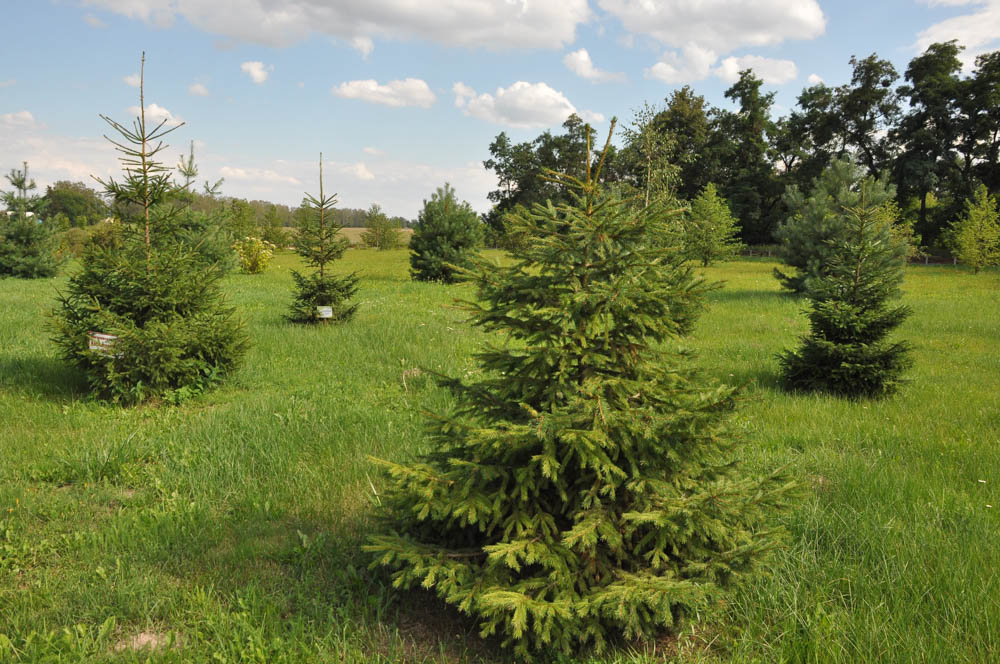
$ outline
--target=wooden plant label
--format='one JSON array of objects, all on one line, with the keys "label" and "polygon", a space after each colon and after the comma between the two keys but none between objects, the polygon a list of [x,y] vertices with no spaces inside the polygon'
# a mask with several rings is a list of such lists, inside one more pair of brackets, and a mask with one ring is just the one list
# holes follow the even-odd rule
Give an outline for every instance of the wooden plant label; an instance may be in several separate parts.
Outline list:
[{"label": "wooden plant label", "polygon": [[333,313],[332,306],[316,306],[317,317],[321,319],[330,319],[333,317]]},{"label": "wooden plant label", "polygon": [[103,355],[115,355],[113,350],[118,337],[114,335],[90,331],[88,334],[88,350]]}]

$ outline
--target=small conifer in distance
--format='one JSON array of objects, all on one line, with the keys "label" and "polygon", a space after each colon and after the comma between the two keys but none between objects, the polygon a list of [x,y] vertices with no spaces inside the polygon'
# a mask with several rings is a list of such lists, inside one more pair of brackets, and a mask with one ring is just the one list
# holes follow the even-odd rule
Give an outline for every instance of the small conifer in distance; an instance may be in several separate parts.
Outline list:
[{"label": "small conifer in distance", "polygon": [[893,392],[899,386],[901,374],[912,364],[907,355],[910,346],[904,342],[889,343],[886,336],[911,313],[906,306],[889,306],[889,301],[899,297],[907,251],[906,244],[893,237],[894,216],[885,212],[896,207],[874,206],[868,198],[868,183],[863,183],[859,192],[859,205],[845,209],[844,228],[841,237],[827,249],[827,260],[824,276],[806,279],[806,292],[811,302],[809,317],[810,331],[797,350],[787,351],[779,356],[784,382],[789,388],[811,391],[825,391],[848,397],[879,397]]},{"label": "small conifer in distance", "polygon": [[678,332],[670,310],[675,288],[661,260],[666,251],[647,242],[662,210],[653,206],[634,213],[622,201],[601,195],[598,183],[608,145],[586,180],[550,174],[574,192],[573,204],[537,205],[514,221],[528,242],[509,267],[478,260],[469,278],[478,286],[478,302],[466,302],[475,326],[506,335],[506,342],[488,346],[477,356],[485,377],[470,382],[441,378],[457,399],[453,412],[431,416],[428,426],[433,450],[410,464],[377,459],[389,486],[381,493],[386,531],[371,537],[365,549],[376,556],[374,564],[391,569],[395,587],[423,587],[480,621],[482,636],[497,634],[523,658],[543,652],[601,651],[617,638],[649,638],[694,613],[751,570],[781,537],[768,523],[774,509],[784,505],[793,486],[777,473],[752,478],[737,462],[738,446],[725,425],[735,390],[702,379],[681,354],[664,347]]},{"label": "small conifer in distance", "polygon": [[133,403],[156,397],[179,401],[212,385],[241,360],[248,344],[243,324],[222,298],[218,283],[223,271],[194,251],[188,239],[174,233],[182,199],[169,176],[170,169],[155,158],[166,146],[161,139],[177,127],[165,127],[165,121],[151,128],[147,125],[144,101],[144,53],[140,75],[140,114],[129,128],[101,115],[119,137],[112,141],[121,155],[125,175],[121,181],[100,181],[121,219],[118,230],[88,244],[82,256],[80,271],[73,275],[53,314],[54,337],[65,358],[84,372],[96,394],[118,402]]},{"label": "small conifer in distance", "polygon": [[959,262],[973,268],[975,274],[985,267],[1000,264],[1000,213],[995,196],[991,196],[985,185],[979,185],[973,198],[966,202],[966,208],[962,215],[952,224],[948,238],[953,253]]},{"label": "small conifer in distance", "polygon": [[36,194],[29,193],[38,187],[29,176],[28,162],[24,162],[22,170],[12,169],[5,177],[14,188],[12,192],[0,192],[0,199],[6,207],[6,214],[0,210],[0,277],[11,276],[21,278],[48,278],[56,274],[63,260],[55,237],[56,227],[54,223],[40,214],[44,207],[44,200]]},{"label": "small conifer in distance", "polygon": [[718,260],[727,260],[737,254],[743,245],[738,239],[739,231],[738,221],[733,217],[726,201],[718,195],[716,186],[709,182],[691,203],[689,211],[684,220],[684,237],[683,242],[686,255],[689,259],[698,261],[705,267]]},{"label": "small conifer in distance", "polygon": [[425,200],[409,244],[411,252],[410,260],[412,279],[420,281],[439,281],[445,283],[453,283],[458,279],[457,269],[470,266],[475,247],[481,244],[483,237],[482,223],[468,202],[459,202],[454,189],[447,182],[443,187],[439,187],[429,200]]},{"label": "small conifer in distance", "polygon": [[329,273],[328,264],[335,260],[342,258],[350,243],[340,232],[342,227],[336,222],[332,213],[336,202],[336,194],[328,196],[324,194],[321,152],[319,167],[320,186],[318,198],[307,193],[302,205],[303,213],[300,220],[294,249],[314,271],[307,276],[292,270],[295,287],[294,299],[287,317],[289,321],[302,323],[341,322],[350,320],[358,306],[349,302],[357,290],[358,278],[356,274],[336,275]]}]

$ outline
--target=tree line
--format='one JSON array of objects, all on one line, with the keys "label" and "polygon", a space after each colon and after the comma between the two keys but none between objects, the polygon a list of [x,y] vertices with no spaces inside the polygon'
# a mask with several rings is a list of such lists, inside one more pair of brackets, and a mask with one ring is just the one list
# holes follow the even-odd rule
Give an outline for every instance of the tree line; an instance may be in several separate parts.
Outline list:
[{"label": "tree line", "polygon": [[[851,81],[835,87],[821,82],[805,88],[788,115],[773,119],[775,93],[766,91],[762,80],[748,68],[724,94],[737,106],[734,110],[712,107],[688,85],[674,91],[660,108],[646,103],[623,133],[623,146],[610,150],[604,172],[605,181],[630,189],[648,202],[650,193],[670,196],[682,203],[692,200],[713,183],[739,222],[741,240],[752,245],[774,243],[776,230],[791,212],[785,195],[791,186],[807,192],[822,172],[838,159],[849,155],[867,176],[892,185],[901,216],[911,222],[924,247],[944,249],[946,233],[982,185],[991,197],[1000,192],[1000,50],[979,55],[971,72],[963,75],[960,55],[963,49],[956,41],[933,44],[911,60],[902,75],[891,62],[876,55],[850,58]],[[491,239],[500,245],[506,234],[504,217],[517,207],[567,199],[565,189],[540,177],[547,169],[581,175],[596,156],[585,148],[586,124],[574,114],[562,125],[563,133],[544,132],[533,140],[514,144],[503,131],[492,141],[484,166],[496,173],[499,187],[488,194],[494,206],[484,217]]]}]

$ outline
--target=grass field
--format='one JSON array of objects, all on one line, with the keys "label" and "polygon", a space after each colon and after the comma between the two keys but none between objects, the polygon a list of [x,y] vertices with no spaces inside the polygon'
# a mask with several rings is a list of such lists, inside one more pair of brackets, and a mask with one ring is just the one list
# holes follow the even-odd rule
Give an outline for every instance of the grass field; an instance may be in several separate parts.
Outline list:
[{"label": "grass field", "polygon": [[[410,369],[421,366],[458,376],[476,368],[471,358],[481,339],[448,304],[469,290],[408,281],[406,252],[349,251],[341,267],[362,274],[359,315],[344,327],[302,328],[282,322],[297,258],[285,253],[261,276],[232,275],[224,288],[247,318],[254,345],[242,368],[217,390],[178,407],[117,408],[86,399],[80,379],[57,359],[44,321],[63,280],[0,281],[0,662],[505,662],[494,644],[478,640],[475,625],[421,593],[396,594],[360,551],[377,499],[368,454],[400,460],[422,449],[420,409],[446,408],[448,395]],[[624,645],[605,662],[1000,662],[1000,273],[977,274],[949,267],[908,267],[904,299],[915,311],[898,334],[914,344],[912,379],[896,397],[877,403],[785,394],[775,387],[776,355],[806,329],[801,302],[779,294],[769,261],[746,260],[706,270],[727,284],[713,295],[688,344],[711,376],[747,386],[733,429],[745,443],[747,466],[759,471],[787,463],[807,488],[807,498],[784,520],[791,536],[759,582],[743,588],[678,637]]]}]

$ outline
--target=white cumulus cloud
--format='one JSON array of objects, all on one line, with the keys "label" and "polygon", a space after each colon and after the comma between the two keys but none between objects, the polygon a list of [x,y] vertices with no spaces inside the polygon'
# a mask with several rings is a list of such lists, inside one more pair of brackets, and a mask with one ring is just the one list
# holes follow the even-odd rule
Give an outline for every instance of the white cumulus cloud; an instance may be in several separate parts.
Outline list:
[{"label": "white cumulus cloud", "polygon": [[351,45],[361,53],[362,57],[366,59],[374,51],[374,42],[369,36],[359,35],[351,38]]},{"label": "white cumulus cloud", "polygon": [[172,25],[179,16],[202,30],[240,41],[275,46],[288,46],[317,33],[351,42],[358,37],[396,39],[418,38],[442,44],[500,49],[513,48],[560,48],[575,41],[577,26],[592,17],[587,0],[562,0],[555,2],[520,0],[437,0],[432,3],[407,0],[226,0],[84,0],[85,4],[101,8],[160,27]]},{"label": "white cumulus cloud", "polygon": [[273,65],[266,65],[262,62],[258,61],[246,61],[241,64],[241,71],[247,73],[255,84],[262,84],[268,79],[270,72],[274,69]]},{"label": "white cumulus cloud", "polygon": [[966,49],[958,55],[966,71],[972,70],[977,55],[1000,48],[1000,0],[925,0],[927,5],[972,6],[977,8],[970,13],[956,16],[934,24],[918,33],[915,46],[921,52],[934,43],[944,42],[954,39]]},{"label": "white cumulus cloud", "polygon": [[705,78],[709,75],[712,65],[718,60],[715,52],[693,43],[688,43],[680,53],[667,51],[659,61],[645,71],[647,77],[656,79],[672,84],[698,80]]},{"label": "white cumulus cloud", "polygon": [[569,115],[576,113],[583,118],[596,122],[603,121],[602,115],[588,111],[579,111],[562,93],[555,90],[543,82],[533,83],[518,81],[506,88],[499,87],[494,95],[486,93],[480,94],[466,84],[459,82],[454,85],[455,105],[463,110],[465,114],[491,122],[517,128],[529,128],[546,127],[561,124]]},{"label": "white cumulus cloud", "polygon": [[0,114],[0,123],[7,127],[23,127],[30,126],[35,124],[35,120],[31,112],[27,110],[22,111]]},{"label": "white cumulus cloud", "polygon": [[[597,0],[597,4],[605,11],[620,19],[624,27],[633,34],[648,36],[667,47],[660,59],[645,71],[646,76],[673,84],[700,80],[714,73],[727,76],[732,64],[725,62],[717,64],[717,59],[739,48],[772,45],[795,39],[813,39],[825,33],[826,19],[817,0]],[[772,67],[766,72],[769,79],[779,79],[787,75],[787,69],[776,70]]]},{"label": "white cumulus cloud", "polygon": [[780,85],[788,82],[796,78],[798,74],[797,65],[789,60],[774,59],[753,55],[738,57],[730,57],[723,60],[718,67],[713,70],[713,74],[726,82],[735,83],[739,78],[739,71],[750,69],[767,84]]},{"label": "white cumulus cloud", "polygon": [[371,181],[376,179],[375,174],[362,162],[357,162],[357,163],[339,167],[339,171],[344,174],[348,175],[362,181]]},{"label": "white cumulus cloud", "polygon": [[96,17],[88,13],[85,17],[85,21],[91,28],[100,29],[106,28],[107,26],[103,21]]},{"label": "white cumulus cloud", "polygon": [[819,85],[824,83],[824,80],[818,75],[812,72],[807,79],[808,84],[811,86]]},{"label": "white cumulus cloud", "polygon": [[789,39],[809,39],[817,37],[825,31],[826,20],[817,0],[657,0],[597,0],[600,7],[620,19],[626,29],[634,33],[649,35],[667,46],[681,48],[690,43],[722,53],[744,46],[760,46],[780,43]]},{"label": "white cumulus cloud", "polygon": [[123,76],[123,80],[128,86],[139,88],[141,81],[139,73],[133,73],[129,75],[124,77]]},{"label": "white cumulus cloud", "polygon": [[196,96],[209,96],[209,92],[206,86],[200,83],[192,83],[188,88],[189,94]]},{"label": "white cumulus cloud", "polygon": [[[163,122],[166,127],[177,126],[183,123],[183,119],[173,114],[167,109],[155,103],[151,103],[145,106],[145,117],[148,128],[154,126]],[[131,106],[126,110],[131,114],[138,117],[141,112],[140,106]]]},{"label": "white cumulus cloud", "polygon": [[383,154],[383,152],[375,147],[367,146],[362,149],[367,154],[375,156],[379,156]]},{"label": "white cumulus cloud", "polygon": [[621,81],[625,79],[624,73],[617,73],[600,70],[594,66],[590,54],[585,48],[564,55],[563,62],[566,67],[579,76],[593,82],[600,82]]},{"label": "white cumulus cloud", "polygon": [[413,78],[407,78],[402,80],[393,80],[383,85],[372,79],[345,82],[331,89],[331,93],[344,98],[355,99],[395,107],[417,106],[424,108],[428,108],[434,104],[436,97],[424,80]]},{"label": "white cumulus cloud", "polygon": [[222,166],[219,172],[223,178],[241,181],[248,181],[256,183],[283,184],[289,184],[300,185],[301,181],[294,177],[287,175],[268,169],[236,167],[232,166]]}]

